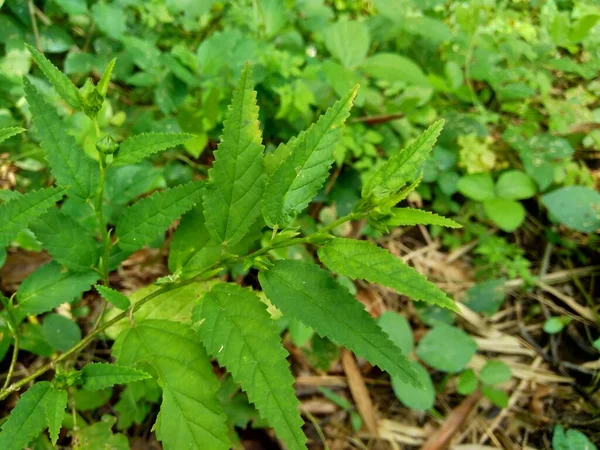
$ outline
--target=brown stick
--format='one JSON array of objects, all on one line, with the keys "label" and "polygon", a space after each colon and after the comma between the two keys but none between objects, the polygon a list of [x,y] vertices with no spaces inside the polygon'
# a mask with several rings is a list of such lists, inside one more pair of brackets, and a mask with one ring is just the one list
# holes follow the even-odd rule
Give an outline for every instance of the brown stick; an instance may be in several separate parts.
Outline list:
[{"label": "brown stick", "polygon": [[375,409],[373,405],[367,388],[361,372],[352,353],[345,349],[342,349],[341,356],[341,360],[348,382],[351,393],[358,410],[370,434],[378,437],[378,427]]}]

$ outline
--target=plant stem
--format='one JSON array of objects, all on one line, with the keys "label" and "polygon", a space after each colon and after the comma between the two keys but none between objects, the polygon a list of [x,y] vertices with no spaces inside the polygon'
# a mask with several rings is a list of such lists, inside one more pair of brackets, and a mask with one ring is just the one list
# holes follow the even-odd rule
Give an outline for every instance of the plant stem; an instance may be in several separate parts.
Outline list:
[{"label": "plant stem", "polygon": [[[108,261],[111,243],[110,236],[110,231],[107,230],[107,223],[104,216],[103,207],[103,203],[106,177],[107,163],[105,154],[99,151],[98,150],[99,160],[99,166],[100,174],[99,187],[96,198],[95,209],[103,244],[103,250],[101,272],[103,284],[107,286],[109,285],[108,277],[109,267]],[[100,131],[97,119],[93,120],[97,139],[100,139]]]},{"label": "plant stem", "polygon": [[9,385],[11,379],[16,365],[17,359],[18,354],[20,346],[20,339],[17,321],[15,319],[12,313],[10,304],[7,304],[6,307],[8,322],[9,325],[14,338],[13,350],[10,364],[6,379],[2,388],[2,391],[6,390]]}]

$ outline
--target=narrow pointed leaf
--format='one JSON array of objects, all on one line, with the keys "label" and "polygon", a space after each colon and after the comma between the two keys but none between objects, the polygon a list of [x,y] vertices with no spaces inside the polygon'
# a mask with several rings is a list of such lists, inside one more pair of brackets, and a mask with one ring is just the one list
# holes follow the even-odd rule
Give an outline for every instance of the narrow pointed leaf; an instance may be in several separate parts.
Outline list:
[{"label": "narrow pointed leaf", "polygon": [[96,285],[95,287],[102,297],[107,301],[117,308],[123,310],[127,310],[131,305],[130,301],[127,296],[117,291],[105,286],[100,285]]},{"label": "narrow pointed leaf", "polygon": [[150,156],[167,149],[175,147],[186,142],[194,136],[187,133],[144,133],[132,136],[125,139],[120,145],[118,151],[113,163],[119,165],[134,164],[141,161]]},{"label": "narrow pointed leaf", "polygon": [[65,187],[70,187],[69,193],[86,200],[93,198],[97,191],[99,183],[99,171],[98,164],[88,157],[82,149],[78,147],[74,137],[68,134],[66,126],[62,122],[54,108],[47,103],[27,78],[24,78],[24,88],[36,128],[41,139],[41,146],[45,152],[45,156],[59,185]]},{"label": "narrow pointed leaf", "polygon": [[322,336],[326,336],[339,344],[347,347],[359,356],[367,359],[392,375],[418,386],[419,384],[410,362],[364,309],[363,305],[359,302],[326,271],[314,264],[295,260],[280,260],[275,262],[272,268],[259,274],[260,284],[270,301],[285,314],[289,314],[312,328]]},{"label": "narrow pointed leaf", "polygon": [[387,222],[388,225],[393,226],[398,226],[427,225],[434,225],[452,228],[459,228],[463,227],[459,223],[447,218],[431,212],[412,208],[395,208],[391,210],[392,216]]},{"label": "narrow pointed leaf", "polygon": [[226,450],[230,448],[225,415],[217,397],[219,383],[215,375],[209,358],[194,332],[184,324],[162,320],[148,320],[140,322],[120,335],[113,347],[113,353],[117,359],[117,363],[126,366],[134,366],[140,364],[149,364],[156,374],[163,391],[163,396],[159,416],[155,428],[158,439],[162,442],[164,450],[178,450],[182,449],[195,450]]},{"label": "narrow pointed leaf", "polygon": [[279,437],[283,439],[289,449],[306,449],[306,438],[302,431],[302,421],[299,411],[300,405],[293,388],[294,379],[286,359],[288,355],[281,342],[278,329],[267,311],[266,306],[253,292],[234,284],[221,283],[214,286],[204,297],[195,308],[192,317],[201,340],[209,352],[218,359],[220,365],[226,367],[236,381],[248,395],[251,402],[255,404],[261,416],[269,422]]},{"label": "narrow pointed leaf", "polygon": [[9,127],[5,128],[0,128],[0,143],[16,135],[25,131],[27,131],[23,128],[19,127]]},{"label": "narrow pointed leaf", "polygon": [[97,88],[98,92],[104,97],[106,96],[109,84],[114,67],[116,62],[116,58],[113,58],[109,63],[102,76],[98,83]]},{"label": "narrow pointed leaf", "polygon": [[63,422],[67,405],[68,396],[67,392],[56,387],[52,386],[45,396],[44,409],[48,428],[52,444],[56,445]]},{"label": "narrow pointed leaf", "polygon": [[457,311],[455,304],[447,295],[413,268],[384,249],[367,241],[340,238],[331,241],[319,249],[318,254],[321,261],[331,270],[337,273],[355,279],[362,279],[394,289],[397,293],[409,296],[413,299],[423,301]]},{"label": "narrow pointed leaf", "polygon": [[307,206],[325,182],[334,159],[334,149],[341,137],[343,125],[349,114],[358,90],[357,86],[336,103],[310,127],[275,153],[269,162],[269,166],[275,166],[278,159],[290,153],[274,170],[268,180],[263,199],[262,212],[267,225],[271,227],[278,226],[282,228],[297,214]]},{"label": "narrow pointed leaf", "polygon": [[218,149],[214,154],[215,160],[209,172],[209,181],[203,200],[207,228],[214,241],[229,246],[236,244],[246,235],[260,213],[260,201],[263,195],[265,180],[262,139],[258,119],[258,109],[250,65],[246,65],[237,86],[224,123],[223,134]]},{"label": "narrow pointed leaf", "polygon": [[62,98],[73,108],[77,110],[81,109],[80,100],[78,90],[66,75],[65,75],[55,66],[41,53],[36,49],[30,45],[26,44],[26,46],[30,52],[33,58],[47,78]]},{"label": "narrow pointed leaf", "polygon": [[80,380],[83,388],[89,390],[99,390],[114,386],[116,384],[125,384],[146,379],[151,378],[149,374],[143,371],[131,367],[121,366],[115,364],[101,363],[91,363],[83,367],[80,372],[81,376]]},{"label": "narrow pointed leaf", "polygon": [[200,199],[204,185],[203,181],[196,181],[159,192],[140,200],[131,206],[124,210],[116,225],[117,236],[119,240],[119,247],[128,251],[135,251],[149,244],[168,228],[171,223],[193,207]]},{"label": "narrow pointed leaf", "polygon": [[62,188],[47,188],[31,192],[27,194],[18,196],[6,202],[0,204],[0,248],[7,246],[17,235],[20,231],[26,227],[38,217],[43,214],[65,195],[66,190]]}]

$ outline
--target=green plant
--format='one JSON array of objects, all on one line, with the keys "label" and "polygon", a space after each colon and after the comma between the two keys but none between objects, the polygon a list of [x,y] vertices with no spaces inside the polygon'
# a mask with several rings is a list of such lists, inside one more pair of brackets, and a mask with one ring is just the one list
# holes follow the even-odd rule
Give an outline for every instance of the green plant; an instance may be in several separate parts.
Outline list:
[{"label": "green plant", "polygon": [[[118,214],[109,214],[108,181],[111,167],[126,166],[192,138],[187,134],[137,134],[118,143],[100,129],[97,116],[103,105],[114,61],[110,63],[97,85],[88,79],[80,90],[41,54],[32,48],[32,55],[60,95],[72,107],[83,111],[92,121],[96,130],[95,161],[79,148],[54,110],[27,78],[23,83],[39,139],[58,186],[10,198],[0,205],[0,228],[3,246],[11,242],[23,227],[29,227],[54,259],[29,276],[10,299],[2,297],[6,315],[14,339],[11,369],[0,395],[2,399],[55,368],[52,381],[38,381],[24,393],[0,431],[0,448],[20,450],[47,427],[53,444],[58,440],[69,396],[97,406],[107,399],[93,391],[154,378],[163,392],[155,430],[165,449],[231,447],[226,418],[217,394],[220,384],[211,366],[211,356],[216,358],[289,448],[305,448],[306,439],[284,347],[263,299],[253,289],[213,278],[217,274],[241,264],[244,270],[256,270],[263,293],[279,311],[381,367],[403,383],[421,387],[423,376],[349,292],[332,277],[332,273],[378,283],[418,300],[456,310],[452,300],[408,265],[372,242],[336,237],[331,232],[349,221],[364,219],[383,233],[402,221],[458,227],[453,221],[420,211],[395,207],[415,189],[421,178],[419,171],[444,124],[439,120],[405,148],[380,164],[363,186],[361,198],[351,212],[305,236],[294,221],[324,185],[334,160],[334,150],[359,88],[351,89],[310,127],[273,151],[264,155],[252,69],[245,65],[225,119],[222,137],[207,180],[197,180],[155,192],[120,209]],[[96,283],[96,290],[113,306],[81,340],[79,327],[67,318],[54,314],[44,315],[42,329],[53,349],[63,353],[31,374],[10,385],[26,315],[45,314],[66,301],[74,300]],[[161,238],[168,226],[183,215],[168,257],[173,274],[129,297],[109,286],[109,274],[129,255]],[[116,339],[111,351],[117,364],[88,364],[75,370],[78,354],[102,334]],[[319,266],[308,255],[305,261],[281,258],[279,250],[304,245],[316,246],[318,258],[329,271]],[[67,196],[59,208],[54,205]]]}]

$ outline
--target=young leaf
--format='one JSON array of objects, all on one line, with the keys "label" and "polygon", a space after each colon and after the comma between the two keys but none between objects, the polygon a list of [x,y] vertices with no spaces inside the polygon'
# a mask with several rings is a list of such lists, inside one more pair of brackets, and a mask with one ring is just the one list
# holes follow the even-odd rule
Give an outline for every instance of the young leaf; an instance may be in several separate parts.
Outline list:
[{"label": "young leaf", "polygon": [[96,285],[95,288],[100,294],[103,298],[117,308],[123,310],[127,310],[131,305],[130,301],[127,296],[117,291],[105,286],[100,285]]},{"label": "young leaf", "polygon": [[[285,146],[289,149],[289,154],[270,176],[268,180],[263,199],[262,212],[266,222],[271,227],[278,226],[282,228],[288,223],[293,216],[303,210],[317,193],[327,178],[330,168],[334,161],[334,148],[341,137],[343,125],[349,114],[358,90],[358,85],[337,102],[314,124]],[[281,154],[287,153],[282,150]]]},{"label": "young leaf", "polygon": [[237,285],[220,283],[214,286],[197,305],[192,315],[192,319],[200,338],[208,351],[218,359],[220,365],[226,367],[236,381],[248,395],[251,402],[255,404],[262,417],[267,419],[279,437],[283,439],[289,449],[305,449],[306,439],[302,431],[303,422],[299,413],[299,404],[293,388],[294,379],[286,359],[287,353],[282,345],[278,329],[267,311],[266,307],[253,292]]},{"label": "young leaf", "polygon": [[80,380],[83,388],[89,390],[101,390],[119,384],[125,384],[145,379],[152,378],[149,374],[143,371],[131,367],[121,366],[115,364],[101,363],[91,363],[83,367],[80,372],[81,376]]},{"label": "young leaf", "polygon": [[116,62],[116,58],[113,58],[109,63],[97,85],[97,91],[104,97],[106,96],[111,76]]},{"label": "young leaf", "polygon": [[418,387],[419,383],[409,361],[405,358],[400,349],[393,344],[387,335],[364,309],[363,305],[359,302],[331,277],[330,273],[313,264],[295,260],[278,260],[268,271],[259,273],[260,283],[264,291],[273,304],[283,312],[297,318],[321,335],[349,348],[359,356],[365,358],[389,373]]},{"label": "young leaf", "polygon": [[19,127],[9,127],[5,128],[0,128],[0,143],[16,135],[25,131],[27,131],[23,128]]},{"label": "young leaf", "polygon": [[444,125],[444,120],[439,120],[432,125],[404,149],[391,157],[378,169],[373,174],[364,185],[362,191],[362,197],[367,198],[373,191],[396,192],[404,186],[414,175],[417,169],[422,165],[435,143]]},{"label": "young leaf", "polygon": [[45,152],[46,158],[59,185],[70,188],[69,194],[73,194],[85,200],[93,198],[97,192],[99,181],[99,172],[98,165],[86,155],[84,151],[77,146],[74,137],[69,134],[54,108],[48,105],[29,80],[24,78],[24,89],[38,133],[41,139],[41,145]]},{"label": "young leaf", "polygon": [[37,436],[46,428],[47,420],[45,413],[45,407],[46,397],[51,389],[51,384],[46,381],[36,383],[25,392],[21,396],[19,400],[6,421],[2,426],[0,433],[0,448],[4,450],[22,450]]},{"label": "young leaf", "polygon": [[119,165],[128,165],[137,163],[152,155],[164,150],[171,148],[184,143],[195,136],[187,133],[144,133],[132,136],[125,139],[120,145],[118,151],[114,160],[114,164]]},{"label": "young leaf", "polygon": [[50,437],[53,445],[56,445],[63,422],[67,405],[68,396],[67,391],[58,388],[54,386],[52,386],[45,396],[44,408],[46,420],[49,430]]},{"label": "young leaf", "polygon": [[98,250],[97,243],[85,228],[73,219],[65,215],[57,208],[53,208],[48,212],[32,223],[30,227],[43,246],[53,257],[57,261],[73,271],[89,271],[98,261]]},{"label": "young leaf", "polygon": [[209,358],[194,332],[187,326],[180,323],[161,320],[149,320],[140,322],[120,335],[112,348],[118,364],[132,366],[142,363],[149,363],[158,375],[158,380],[163,390],[163,397],[159,417],[155,426],[158,439],[162,441],[165,450],[177,450],[185,448],[190,450],[219,449],[226,450],[230,448],[226,418],[217,397],[219,383],[215,375]]},{"label": "young leaf", "polygon": [[394,289],[397,293],[409,296],[413,299],[423,301],[457,311],[455,304],[447,295],[414,269],[384,249],[367,241],[341,238],[331,241],[319,249],[318,254],[320,259],[330,270],[354,279],[362,279]]},{"label": "young leaf", "polygon": [[137,202],[124,210],[116,225],[116,229],[120,248],[130,251],[135,251],[154,241],[160,234],[165,231],[172,222],[194,206],[201,196],[204,185],[203,181],[192,182],[156,193]]},{"label": "young leaf", "polygon": [[388,225],[393,226],[409,226],[422,224],[423,225],[435,225],[452,228],[461,228],[462,226],[455,221],[431,212],[412,208],[395,208],[391,210],[392,216],[387,222]]},{"label": "young leaf", "polygon": [[258,119],[258,109],[252,75],[252,69],[246,64],[236,89],[224,124],[223,134],[218,149],[214,154],[215,160],[209,172],[209,181],[203,199],[204,210],[206,211],[206,226],[213,240],[226,246],[234,245],[246,235],[260,213],[260,201],[264,191],[265,175],[262,140]]},{"label": "young leaf", "polygon": [[81,108],[78,90],[66,75],[65,75],[42,54],[36,49],[30,45],[25,44],[34,59],[42,71],[62,98],[73,108],[77,110],[81,109]]},{"label": "young leaf", "polygon": [[0,204],[0,248],[7,246],[16,236],[23,229],[39,216],[43,214],[65,195],[66,189],[53,187],[30,192],[24,195],[20,195],[10,200]]}]

